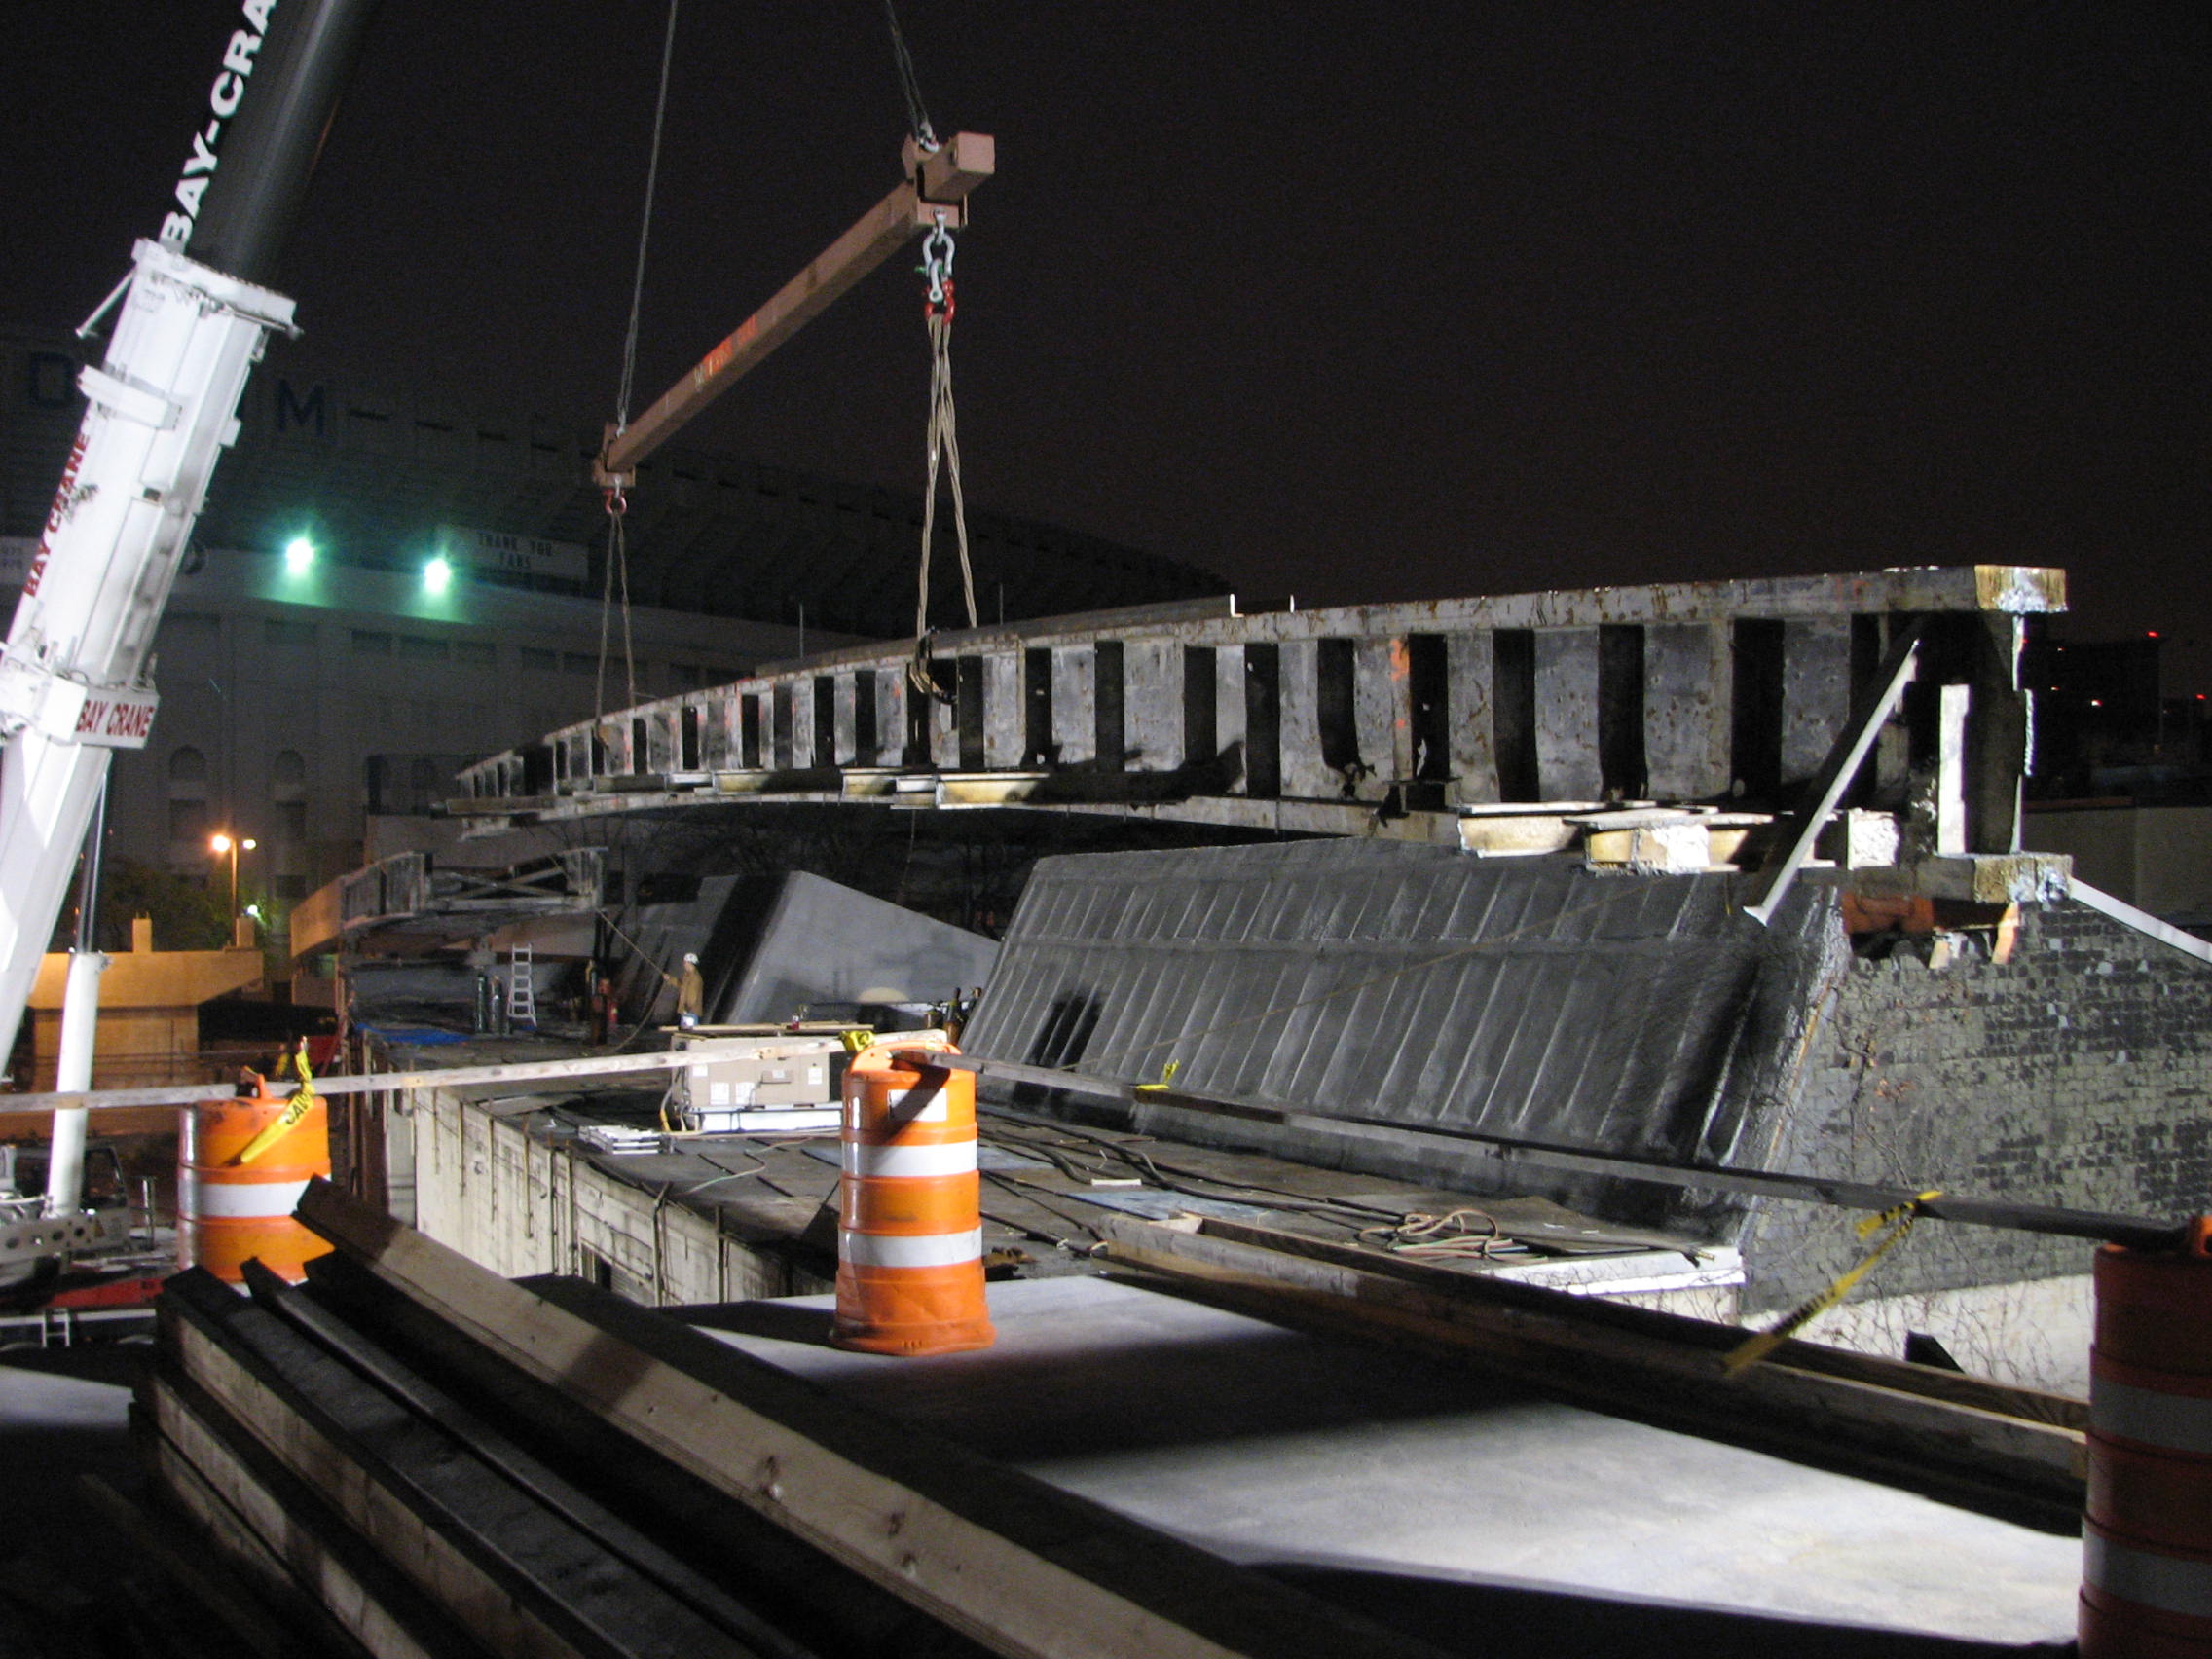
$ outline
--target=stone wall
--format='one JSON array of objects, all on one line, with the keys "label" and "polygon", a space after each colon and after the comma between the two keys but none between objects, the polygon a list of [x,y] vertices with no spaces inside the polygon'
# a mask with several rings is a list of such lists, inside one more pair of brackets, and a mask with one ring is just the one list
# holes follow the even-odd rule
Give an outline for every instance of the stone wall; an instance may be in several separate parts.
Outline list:
[{"label": "stone wall", "polygon": [[[1825,993],[1792,1113],[1766,1166],[2028,1202],[2174,1219],[2212,1207],[2212,968],[2074,903],[2025,909],[2018,946],[2007,965],[1972,958],[1934,969],[1909,949],[1854,964]],[[2080,1241],[2010,1231],[1923,1222],[1863,1285],[1863,1294],[1883,1297],[2085,1273],[2092,1247]],[[1745,1233],[1748,1309],[1776,1310],[1820,1288],[1865,1248],[1854,1234],[1858,1213],[1769,1202]]]},{"label": "stone wall", "polygon": [[503,1117],[443,1089],[409,1091],[395,1124],[412,1143],[416,1183],[416,1227],[495,1272],[514,1277],[545,1272],[577,1274],[648,1306],[702,1304],[810,1293],[829,1285],[721,1229],[716,1217],[666,1199],[667,1194],[621,1180],[568,1143],[533,1126],[530,1114]]}]

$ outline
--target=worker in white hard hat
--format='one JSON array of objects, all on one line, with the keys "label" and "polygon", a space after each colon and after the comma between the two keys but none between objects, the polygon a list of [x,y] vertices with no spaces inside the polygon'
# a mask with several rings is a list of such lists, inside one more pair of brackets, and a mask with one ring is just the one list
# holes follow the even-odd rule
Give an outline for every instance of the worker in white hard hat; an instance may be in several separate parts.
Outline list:
[{"label": "worker in white hard hat", "polygon": [[695,1028],[700,1022],[704,1000],[704,982],[696,953],[685,953],[681,977],[675,977],[663,975],[664,980],[678,992],[678,1025],[684,1030]]}]

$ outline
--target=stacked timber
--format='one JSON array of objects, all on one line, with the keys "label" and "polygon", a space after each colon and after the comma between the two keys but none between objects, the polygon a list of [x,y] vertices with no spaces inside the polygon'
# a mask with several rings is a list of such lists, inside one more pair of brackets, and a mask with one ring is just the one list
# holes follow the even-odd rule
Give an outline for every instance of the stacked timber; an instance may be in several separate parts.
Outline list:
[{"label": "stacked timber", "polygon": [[1421,1653],[1421,1644],[813,1385],[573,1278],[507,1281],[316,1182],[299,1214],[338,1250],[312,1263],[304,1287],[249,1266],[244,1296],[198,1270],[170,1280],[163,1298],[159,1359],[139,1401],[142,1446],[165,1493],[302,1634],[301,1651],[392,1656],[839,1655],[950,1659],[969,1654],[1314,1658],[1354,1652]]}]

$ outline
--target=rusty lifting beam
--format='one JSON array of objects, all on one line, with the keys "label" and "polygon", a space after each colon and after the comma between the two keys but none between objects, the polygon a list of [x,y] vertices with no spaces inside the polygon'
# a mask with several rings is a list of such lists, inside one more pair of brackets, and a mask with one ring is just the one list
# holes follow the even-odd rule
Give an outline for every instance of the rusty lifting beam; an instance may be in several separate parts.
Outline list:
[{"label": "rusty lifting beam", "polygon": [[675,385],[626,428],[608,427],[605,445],[594,466],[595,482],[610,487],[630,484],[638,466],[753,368],[911,239],[943,224],[956,230],[967,223],[966,198],[995,169],[995,144],[991,135],[962,131],[932,152],[908,138],[902,155],[906,178],[685,373]]}]

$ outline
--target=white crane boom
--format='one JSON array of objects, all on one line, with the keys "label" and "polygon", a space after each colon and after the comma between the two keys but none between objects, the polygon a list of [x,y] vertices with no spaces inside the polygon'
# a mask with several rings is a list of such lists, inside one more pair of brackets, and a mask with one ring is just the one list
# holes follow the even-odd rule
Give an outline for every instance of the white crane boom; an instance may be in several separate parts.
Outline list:
[{"label": "white crane boom", "polygon": [[269,329],[291,327],[292,301],[201,264],[156,241],[140,240],[104,361],[79,376],[89,406],[70,453],[0,660],[0,1052],[12,1044],[115,748],[145,745],[157,704],[151,679],[153,638],[220,452],[236,438],[236,409]]}]

